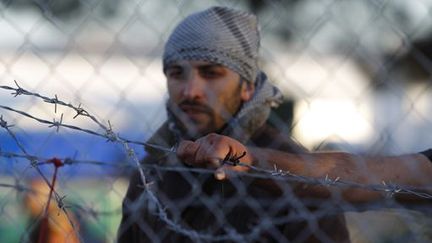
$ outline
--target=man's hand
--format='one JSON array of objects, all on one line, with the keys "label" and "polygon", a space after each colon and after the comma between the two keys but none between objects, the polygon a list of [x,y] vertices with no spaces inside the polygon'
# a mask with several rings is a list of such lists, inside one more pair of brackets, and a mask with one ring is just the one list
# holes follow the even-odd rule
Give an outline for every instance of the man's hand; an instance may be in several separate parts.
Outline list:
[{"label": "man's hand", "polygon": [[[242,166],[222,165],[222,161],[228,157],[235,158],[240,157],[239,161],[246,164],[252,164],[252,157],[246,146],[236,140],[229,137],[213,133],[196,140],[195,142],[187,140],[181,141],[177,149],[177,156],[185,163],[194,166],[209,168],[217,168],[215,172],[215,178],[219,180],[223,180],[227,178],[226,170],[239,171],[245,171],[249,168]],[[245,154],[242,158],[241,156],[245,153]]]}]

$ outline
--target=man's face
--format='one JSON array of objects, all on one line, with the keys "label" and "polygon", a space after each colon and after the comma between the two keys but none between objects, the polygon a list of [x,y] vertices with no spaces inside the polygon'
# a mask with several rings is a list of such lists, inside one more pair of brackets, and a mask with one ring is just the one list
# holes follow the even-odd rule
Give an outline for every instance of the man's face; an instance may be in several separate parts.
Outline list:
[{"label": "man's face", "polygon": [[195,137],[219,130],[238,110],[243,102],[249,100],[253,93],[253,86],[245,82],[241,82],[240,76],[233,71],[221,65],[203,61],[179,61],[168,66],[165,71],[167,79],[169,97],[170,97],[168,104],[182,128],[187,130],[188,133]]}]

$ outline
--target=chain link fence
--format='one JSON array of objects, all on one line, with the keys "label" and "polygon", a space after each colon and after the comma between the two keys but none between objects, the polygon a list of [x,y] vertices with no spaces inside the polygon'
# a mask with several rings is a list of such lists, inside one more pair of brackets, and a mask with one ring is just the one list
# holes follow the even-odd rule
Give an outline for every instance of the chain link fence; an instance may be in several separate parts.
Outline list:
[{"label": "chain link fence", "polygon": [[[279,130],[290,135],[311,151],[340,150],[363,155],[390,155],[422,151],[432,146],[432,117],[432,85],[430,72],[432,65],[432,1],[296,1],[259,0],[239,1],[154,1],[70,0],[66,1],[28,0],[1,0],[0,5],[0,95],[0,216],[0,242],[54,242],[115,242],[122,213],[121,204],[133,171],[139,168],[143,179],[150,170],[166,175],[180,170],[191,187],[195,188],[191,197],[179,202],[166,201],[167,197],[146,184],[146,201],[157,209],[156,216],[168,225],[159,232],[148,232],[148,239],[154,241],[162,240],[170,229],[197,241],[254,241],[264,231],[269,232],[268,241],[306,241],[312,233],[318,241],[331,242],[333,238],[320,228],[318,218],[327,215],[344,215],[352,242],[421,242],[432,241],[431,195],[414,188],[409,188],[386,181],[378,185],[364,185],[337,178],[309,178],[275,168],[271,169],[245,165],[254,173],[240,175],[248,181],[250,177],[274,179],[284,194],[272,201],[270,209],[262,209],[260,200],[247,193],[249,182],[234,178],[225,189],[228,196],[235,187],[238,195],[230,200],[211,197],[195,185],[203,182],[200,176],[212,175],[212,170],[139,164],[145,153],[143,147],[152,147],[146,141],[166,119],[165,104],[167,97],[161,58],[165,41],[178,22],[191,13],[216,5],[228,6],[253,12],[259,17],[262,42],[260,65],[285,95],[285,102],[271,116]],[[385,205],[353,205],[339,200],[336,206],[327,200],[301,201],[291,189],[297,183],[325,186],[331,188],[358,188],[385,193],[387,197]],[[199,220],[214,220],[217,229],[195,230],[179,222],[182,206],[191,204],[198,197],[211,213],[200,216]],[[233,231],[227,214],[242,205],[260,220],[246,232]],[[293,223],[305,219],[308,224],[292,239],[287,239],[276,225]],[[394,197],[399,194],[409,194],[424,199],[426,203],[412,208],[399,203]],[[283,211],[287,206],[293,209],[290,213]],[[146,223],[140,223],[143,230],[147,229]],[[341,196],[335,192],[333,199]]]}]

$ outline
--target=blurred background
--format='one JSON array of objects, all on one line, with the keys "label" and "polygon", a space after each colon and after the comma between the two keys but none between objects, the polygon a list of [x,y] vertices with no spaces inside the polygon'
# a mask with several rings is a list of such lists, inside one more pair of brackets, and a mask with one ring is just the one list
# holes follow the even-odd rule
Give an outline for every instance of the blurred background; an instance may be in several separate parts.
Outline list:
[{"label": "blurred background", "polygon": [[[216,5],[228,6],[253,12],[259,16],[262,40],[260,66],[285,95],[285,102],[273,115],[295,139],[311,150],[341,150],[364,154],[397,154],[422,151],[432,146],[432,0],[369,0],[361,1],[255,0],[227,1],[169,0],[165,1],[147,0],[65,0],[61,1],[39,0],[0,0],[0,85],[16,87],[14,81],[27,90],[82,107],[105,124],[110,123],[117,134],[132,140],[145,141],[165,119],[166,84],[162,69],[161,57],[165,40],[178,22],[190,13]],[[57,130],[11,111],[0,109],[0,115],[11,125],[10,129],[29,154],[43,158],[55,157],[99,161],[107,164],[72,165],[59,168],[57,187],[70,205],[76,221],[80,227],[82,240],[89,242],[113,242],[121,215],[120,208],[133,165],[121,146],[99,137],[64,128]],[[46,204],[44,199],[30,199],[25,190],[21,190],[15,185],[33,185],[40,177],[27,159],[5,156],[6,152],[15,153],[22,152],[11,135],[4,128],[0,132],[0,207],[0,242],[19,242],[34,227],[28,201],[38,201],[38,205]],[[378,214],[373,212],[346,213],[353,242],[390,242],[411,237],[415,234],[418,240],[432,240],[431,221],[419,212],[404,212],[385,211]],[[3,88],[0,92],[0,105],[20,110],[49,121],[53,120],[101,132],[91,120],[76,115],[73,110],[47,103],[33,96],[15,96]],[[43,165],[41,169],[50,179],[53,172],[53,165]],[[145,155],[141,146],[132,146],[139,158]]]}]

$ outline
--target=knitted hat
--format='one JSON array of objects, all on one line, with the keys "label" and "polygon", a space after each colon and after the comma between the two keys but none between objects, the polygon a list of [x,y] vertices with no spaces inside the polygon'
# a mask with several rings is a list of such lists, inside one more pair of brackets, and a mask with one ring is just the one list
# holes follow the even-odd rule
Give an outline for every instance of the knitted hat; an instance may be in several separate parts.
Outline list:
[{"label": "knitted hat", "polygon": [[206,61],[220,64],[234,71],[248,81],[254,82],[258,72],[257,61],[260,38],[257,26],[257,19],[255,15],[241,11],[223,7],[213,7],[206,10],[191,15],[185,18],[174,30],[166,43],[163,58],[164,72],[168,65],[175,61],[184,60],[195,60]]}]

